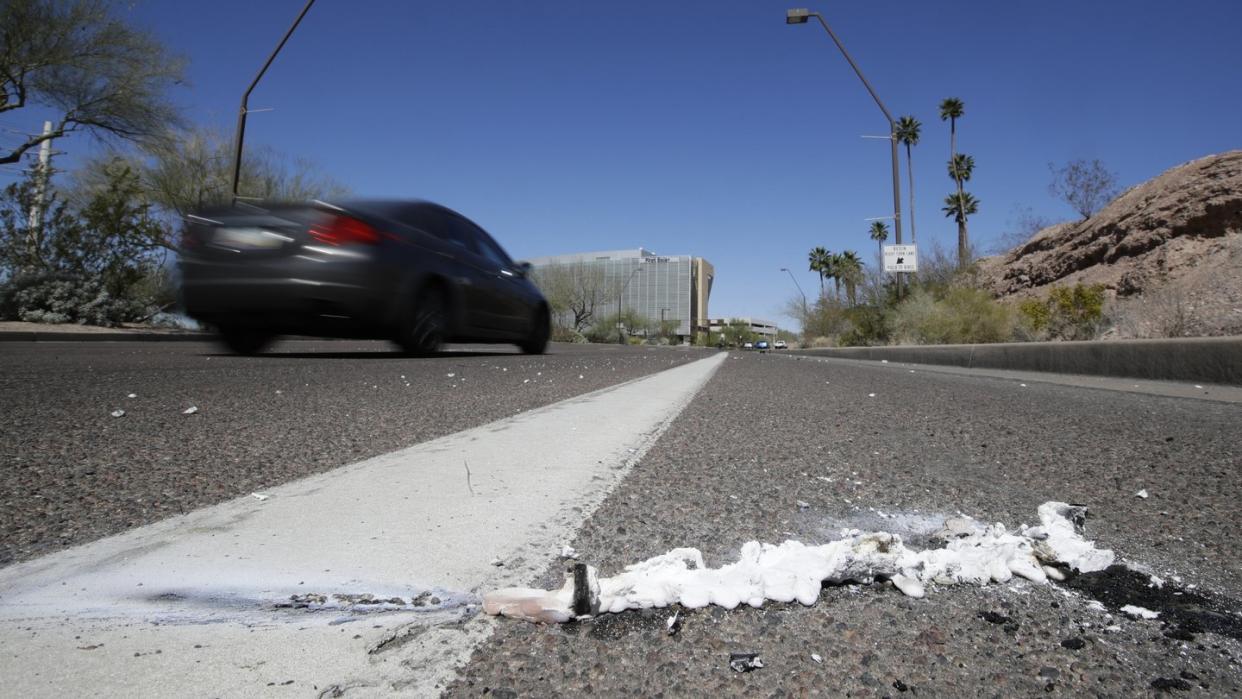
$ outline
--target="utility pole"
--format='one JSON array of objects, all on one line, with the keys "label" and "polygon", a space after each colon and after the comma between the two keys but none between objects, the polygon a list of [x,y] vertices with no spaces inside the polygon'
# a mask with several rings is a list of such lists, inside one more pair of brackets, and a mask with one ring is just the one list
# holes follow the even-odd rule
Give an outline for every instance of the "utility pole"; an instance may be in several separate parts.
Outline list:
[{"label": "utility pole", "polygon": [[[36,167],[34,181],[35,185],[28,224],[28,253],[30,263],[37,259],[39,243],[42,238],[41,230],[48,182],[50,178],[51,142],[52,138],[46,138],[40,145],[39,161]],[[48,137],[52,132],[52,121],[44,121],[43,136]]]}]

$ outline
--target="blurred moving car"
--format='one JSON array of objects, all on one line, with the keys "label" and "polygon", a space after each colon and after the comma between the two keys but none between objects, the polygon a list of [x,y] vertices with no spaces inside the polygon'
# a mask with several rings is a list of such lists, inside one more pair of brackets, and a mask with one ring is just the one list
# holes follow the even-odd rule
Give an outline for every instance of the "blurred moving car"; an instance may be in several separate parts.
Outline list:
[{"label": "blurred moving car", "polygon": [[762,350],[769,350],[769,342],[766,340],[760,340],[755,343],[755,349]]},{"label": "blurred moving car", "polygon": [[786,349],[788,348],[786,341],[782,340],[776,340],[773,345],[773,349],[777,350]]},{"label": "blurred moving car", "polygon": [[743,345],[743,349],[753,349],[754,346],[752,342],[745,342]]},{"label": "blurred moving car", "polygon": [[550,335],[549,304],[528,277],[530,265],[514,262],[487,232],[460,214],[431,202],[416,201],[350,201],[338,205],[315,201],[307,204],[241,205],[205,211],[189,218],[180,255],[182,297],[188,316],[217,328],[224,343],[237,353],[254,355],[282,334],[392,340],[410,354],[430,354],[448,341],[516,343],[525,353],[544,352]]}]

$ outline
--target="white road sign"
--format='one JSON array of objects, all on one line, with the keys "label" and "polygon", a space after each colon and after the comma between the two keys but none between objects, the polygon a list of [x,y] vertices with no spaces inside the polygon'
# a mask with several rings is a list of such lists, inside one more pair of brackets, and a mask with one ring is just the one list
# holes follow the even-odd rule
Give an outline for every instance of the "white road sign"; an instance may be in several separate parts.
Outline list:
[{"label": "white road sign", "polygon": [[883,250],[884,272],[917,272],[917,245],[884,245]]}]

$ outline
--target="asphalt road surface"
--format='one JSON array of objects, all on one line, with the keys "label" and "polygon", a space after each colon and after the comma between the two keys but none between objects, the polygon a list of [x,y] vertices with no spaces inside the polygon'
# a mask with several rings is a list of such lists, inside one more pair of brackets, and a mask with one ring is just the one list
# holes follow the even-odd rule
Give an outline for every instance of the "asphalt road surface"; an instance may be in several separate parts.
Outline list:
[{"label": "asphalt road surface", "polygon": [[[568,542],[579,558],[611,576],[627,565],[681,546],[699,547],[711,566],[732,562],[745,541],[826,543],[846,528],[894,531],[917,547],[957,511],[1011,527],[1035,523],[1036,506],[1050,499],[1089,505],[1088,536],[1144,575],[1120,571],[1045,586],[1021,581],[983,587],[930,587],[926,599],[908,599],[886,583],[826,587],[817,603],[682,611],[679,633],[665,632],[670,610],[628,612],[570,624],[545,626],[467,613],[450,616],[433,630],[466,638],[460,667],[438,684],[448,695],[529,696],[609,695],[916,696],[1144,695],[1166,692],[1224,695],[1242,692],[1242,592],[1239,430],[1242,406],[1210,395],[1191,398],[915,367],[734,352],[722,361],[684,407],[632,454],[617,480],[600,479],[596,499],[585,498]],[[484,354],[413,360],[340,345],[282,346],[275,357],[244,359],[215,355],[193,344],[0,345],[0,398],[4,402],[3,519],[5,562],[25,559],[187,510],[473,427],[645,376],[655,384],[630,383],[644,392],[710,354],[699,350],[556,346],[547,357]],[[377,629],[388,640],[355,649],[383,681],[356,674],[330,685],[293,674],[256,685],[241,672],[204,691],[182,688],[172,694],[379,695],[430,690],[410,680],[434,663],[452,664],[415,642],[426,626]],[[529,566],[529,585],[559,588],[566,564],[549,548]],[[765,666],[743,674],[728,667],[731,652],[758,652]],[[35,642],[9,627],[0,632],[0,656],[18,657],[17,645]],[[576,431],[605,428],[598,415],[574,425],[571,417],[588,403],[561,405]],[[1127,602],[1162,612],[1155,620],[1132,619],[1118,610]],[[94,644],[84,637],[72,652],[88,657]]]},{"label": "asphalt road surface", "polygon": [[413,360],[391,350],[389,343],[285,341],[260,357],[236,357],[207,342],[0,342],[0,445],[0,565],[26,559],[366,458],[643,376],[703,356],[703,350],[628,349],[606,345],[554,345],[547,355],[527,356],[508,345],[456,346],[434,358]]}]

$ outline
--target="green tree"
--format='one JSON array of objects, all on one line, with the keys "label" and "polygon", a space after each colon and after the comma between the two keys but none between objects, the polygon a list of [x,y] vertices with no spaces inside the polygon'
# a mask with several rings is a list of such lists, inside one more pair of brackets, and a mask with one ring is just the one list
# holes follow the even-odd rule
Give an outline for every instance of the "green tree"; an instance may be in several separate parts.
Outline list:
[{"label": "green tree", "polygon": [[963,183],[971,180],[975,163],[973,156],[962,153],[957,153],[947,164],[949,176],[956,182],[959,180]]},{"label": "green tree", "polygon": [[0,53],[0,115],[37,105],[53,124],[50,133],[28,135],[15,147],[0,149],[0,164],[17,163],[26,152],[45,141],[82,129],[100,137],[113,137],[136,142],[151,142],[171,124],[180,123],[179,111],[165,94],[170,87],[182,81],[184,61],[170,53],[152,34],[125,25],[113,12],[113,3],[103,0],[4,0],[0,5],[0,30],[3,34],[3,49]]},{"label": "green tree", "polygon": [[[90,160],[74,174],[70,199],[82,206],[99,187],[109,181],[109,170],[120,161],[139,175],[140,195],[165,215],[169,223],[164,243],[173,248],[179,223],[187,216],[209,206],[225,204],[231,202],[232,141],[209,129],[196,127],[167,134],[142,152],[125,154],[115,152]],[[337,198],[347,193],[348,189],[334,179],[319,174],[314,165],[305,160],[286,158],[269,147],[249,147],[243,161],[239,189],[249,197],[262,200],[299,201]]]},{"label": "green tree", "polygon": [[[969,263],[970,255],[966,235],[966,222],[968,217],[977,213],[979,201],[970,192],[961,192],[948,195],[945,199],[945,206],[941,208],[946,217],[954,218],[958,228],[958,263],[959,269],[964,269]],[[964,249],[963,245],[967,245]]]},{"label": "green tree", "polygon": [[809,270],[818,273],[821,286],[821,298],[825,293],[824,283],[827,269],[832,254],[822,246],[817,246],[808,253]]},{"label": "green tree", "polygon": [[919,143],[922,123],[910,115],[900,117],[897,122],[895,135],[901,143],[905,145],[907,153],[907,167],[909,186],[909,214],[911,238],[912,245],[916,241],[914,207],[914,187],[911,148]]},{"label": "green tree", "polygon": [[882,248],[883,244],[888,238],[889,234],[889,230],[885,222],[879,221],[873,221],[870,226],[869,233],[871,239],[877,241],[877,252],[882,255]]},{"label": "green tree", "polygon": [[834,282],[834,298],[839,302],[841,295],[841,284],[843,280],[844,264],[842,255],[838,253],[833,253],[830,257],[828,262],[826,275]]},{"label": "green tree", "polygon": [[[950,121],[951,131],[951,154],[950,158],[951,176],[956,184],[956,196],[958,200],[964,200],[964,195],[962,173],[956,169],[958,162],[956,148],[956,121],[964,115],[964,102],[957,98],[945,98],[940,105],[940,119]],[[965,215],[959,220],[958,231],[958,262],[960,267],[965,267],[969,261],[969,249],[968,234]]]},{"label": "green tree", "polygon": [[[554,323],[568,330],[584,334],[591,328],[607,325],[603,321],[597,322],[597,314],[616,302],[619,290],[615,282],[610,281],[600,266],[581,263],[553,265],[532,269],[531,278],[548,300]],[[611,333],[615,338],[616,318],[615,311],[612,316]]]},{"label": "green tree", "polygon": [[851,307],[857,305],[856,289],[858,285],[864,279],[864,268],[862,260],[855,251],[844,251],[839,257],[839,273],[846,288],[847,298]]},{"label": "green tree", "polygon": [[138,177],[129,167],[119,166],[109,170],[110,179],[80,209],[71,209],[52,191],[39,227],[30,227],[28,214],[35,186],[29,181],[8,186],[0,198],[0,289],[0,317],[45,322],[77,322],[107,325],[146,318],[154,304],[167,302],[166,285],[159,284],[164,254],[160,243],[165,227],[152,216],[150,208],[138,194]]},{"label": "green tree", "polygon": [[731,319],[729,323],[722,328],[721,334],[726,344],[732,346],[740,346],[747,342],[753,341],[757,336],[753,331],[749,323],[741,319]]}]

